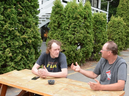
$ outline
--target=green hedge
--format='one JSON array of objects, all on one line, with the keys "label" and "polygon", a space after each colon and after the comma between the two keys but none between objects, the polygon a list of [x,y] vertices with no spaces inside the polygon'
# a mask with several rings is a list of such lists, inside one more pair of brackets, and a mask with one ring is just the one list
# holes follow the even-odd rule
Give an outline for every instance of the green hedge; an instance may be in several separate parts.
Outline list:
[{"label": "green hedge", "polygon": [[[48,36],[48,41],[51,39],[55,39],[60,40],[63,44],[62,49],[65,54],[67,58],[68,65],[69,65],[73,62],[84,63],[86,59],[87,57],[88,59],[91,55],[92,50],[93,52],[93,38],[92,21],[91,6],[89,2],[88,2],[83,6],[81,1],[78,5],[75,0],[68,3],[67,4],[63,10],[60,0],[56,0],[52,9],[52,12],[50,20],[51,20],[50,25],[49,23],[50,30]],[[61,11],[58,11],[59,10]]]},{"label": "green hedge", "polygon": [[54,2],[54,6],[52,8],[51,16],[50,17],[50,21],[51,21],[48,26],[50,29],[49,33],[48,34],[49,38],[48,36],[47,42],[52,39],[56,39],[57,40],[62,41],[63,38],[62,35],[63,37],[62,28],[61,29],[63,21],[64,16],[63,7],[64,9],[63,5],[62,5],[60,0],[55,0]]},{"label": "green hedge", "polygon": [[3,73],[8,72],[14,70],[19,70],[24,69],[26,68],[31,69],[33,65],[39,56],[40,54],[40,52],[38,52],[38,48],[41,43],[40,41],[41,41],[40,35],[38,29],[38,19],[37,15],[39,12],[37,11],[38,5],[38,0],[37,1],[21,0],[19,3],[19,0],[7,0],[5,1],[1,1],[0,4],[0,26],[0,73]]},{"label": "green hedge", "polygon": [[99,60],[101,56],[101,54],[99,54],[100,50],[101,50],[104,43],[108,41],[108,37],[106,29],[107,23],[106,14],[104,13],[94,13],[93,16],[93,24],[94,38],[94,48],[93,46],[94,51],[93,49],[91,60]]},{"label": "green hedge", "polygon": [[126,35],[125,37],[126,37],[125,45],[125,49],[127,49],[129,46],[129,8],[128,10],[129,6],[129,0],[120,0],[119,4],[117,8],[117,14],[116,12],[117,18],[119,15],[122,19],[123,17],[123,19],[126,24],[124,27]]},{"label": "green hedge", "polygon": [[[121,50],[125,47],[125,43],[124,43],[126,39],[124,36],[125,36],[125,28],[124,30],[125,23],[120,18],[113,20],[115,19],[111,19],[107,26],[106,14],[102,13],[94,13],[92,16],[91,10],[91,6],[88,0],[83,7],[82,3],[81,1],[78,5],[75,0],[72,1],[67,3],[67,4],[64,8],[62,5],[60,1],[61,0],[56,0],[52,9],[52,10],[51,19],[50,17],[51,22],[49,24],[50,30],[49,32],[47,41],[49,41],[51,39],[56,39],[62,42],[63,44],[62,48],[67,58],[68,65],[69,65],[73,62],[77,62],[80,64],[84,63],[86,59],[87,60],[96,60],[100,59],[101,55],[97,53],[99,53],[104,43],[105,43],[109,40],[113,40],[114,41],[118,44],[119,50]],[[120,26],[119,28],[116,26]],[[120,45],[123,44],[122,46]],[[123,27],[123,31],[122,29]]]},{"label": "green hedge", "polygon": [[108,38],[109,40],[113,40],[118,46],[118,48],[119,52],[125,48],[125,43],[126,45],[125,41],[126,43],[126,36],[125,27],[126,25],[121,17],[116,17],[112,16],[110,22],[109,21],[107,30],[108,34]]}]

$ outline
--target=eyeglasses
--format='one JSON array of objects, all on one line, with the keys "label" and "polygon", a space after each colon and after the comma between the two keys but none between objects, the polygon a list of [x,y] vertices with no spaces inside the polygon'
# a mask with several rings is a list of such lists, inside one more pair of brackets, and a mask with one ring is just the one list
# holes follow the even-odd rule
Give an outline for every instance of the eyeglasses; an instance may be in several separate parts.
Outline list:
[{"label": "eyeglasses", "polygon": [[109,51],[111,50],[107,50],[101,49],[101,51]]}]

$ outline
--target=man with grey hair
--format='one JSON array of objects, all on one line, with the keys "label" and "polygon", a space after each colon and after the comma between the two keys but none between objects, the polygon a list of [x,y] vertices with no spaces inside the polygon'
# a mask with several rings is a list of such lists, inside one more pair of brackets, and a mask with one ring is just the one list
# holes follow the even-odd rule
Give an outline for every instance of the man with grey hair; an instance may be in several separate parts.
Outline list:
[{"label": "man with grey hair", "polygon": [[[87,77],[94,79],[95,79],[96,83],[92,82],[87,83],[90,85],[90,86],[92,90],[100,90],[113,91],[117,91],[124,90],[127,77],[127,65],[124,59],[117,55],[118,53],[118,48],[115,42],[111,41],[109,41],[105,43],[102,48],[100,52],[102,53],[102,57],[99,61],[95,69],[93,70],[95,71],[87,71],[80,68],[80,67],[77,63],[76,61],[76,67],[72,62],[71,69],[73,69],[75,71],[80,73],[86,76]],[[96,78],[100,75],[100,80],[99,82]]]}]

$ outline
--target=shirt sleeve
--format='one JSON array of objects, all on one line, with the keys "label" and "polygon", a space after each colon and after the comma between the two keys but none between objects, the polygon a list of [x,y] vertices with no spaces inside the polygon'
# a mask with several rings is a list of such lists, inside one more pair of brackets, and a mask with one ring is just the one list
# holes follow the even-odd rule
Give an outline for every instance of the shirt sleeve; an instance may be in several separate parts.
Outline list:
[{"label": "shirt sleeve", "polygon": [[102,74],[101,73],[102,68],[101,70],[102,67],[103,69],[102,65],[103,67],[105,63],[105,59],[103,58],[101,58],[97,64],[93,72],[98,75]]},{"label": "shirt sleeve", "polygon": [[127,67],[125,63],[124,63],[122,64],[121,64],[118,70],[118,80],[122,80],[126,81],[127,77]]},{"label": "shirt sleeve", "polygon": [[63,68],[67,68],[67,62],[65,54],[61,53],[60,56],[60,61],[61,67],[60,65],[61,69]]},{"label": "shirt sleeve", "polygon": [[41,66],[42,65],[44,65],[44,61],[45,55],[47,53],[44,52],[42,53],[41,54],[36,62],[37,64]]}]

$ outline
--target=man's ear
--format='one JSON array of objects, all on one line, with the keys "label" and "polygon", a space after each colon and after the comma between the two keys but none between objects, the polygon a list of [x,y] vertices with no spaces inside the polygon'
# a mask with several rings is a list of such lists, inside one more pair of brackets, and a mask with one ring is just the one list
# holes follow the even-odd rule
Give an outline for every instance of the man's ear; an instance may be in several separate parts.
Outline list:
[{"label": "man's ear", "polygon": [[113,53],[110,51],[108,51],[108,54],[111,55]]}]

